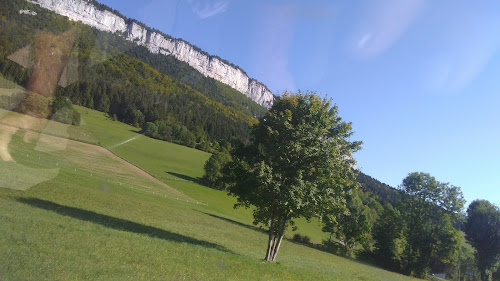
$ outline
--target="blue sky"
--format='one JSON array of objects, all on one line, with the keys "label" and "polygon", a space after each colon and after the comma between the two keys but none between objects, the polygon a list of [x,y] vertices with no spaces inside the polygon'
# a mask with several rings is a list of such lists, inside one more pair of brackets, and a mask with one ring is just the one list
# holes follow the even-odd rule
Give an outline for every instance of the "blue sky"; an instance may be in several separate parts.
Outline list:
[{"label": "blue sky", "polygon": [[363,149],[356,154],[359,168],[367,174],[394,187],[398,186],[407,174],[414,171],[428,172],[439,180],[461,187],[468,202],[478,198],[486,199],[500,206],[500,55],[500,3],[496,1],[367,0],[363,1],[321,1],[155,0],[100,0],[105,4],[114,8],[129,17],[137,19],[170,35],[184,39],[210,53],[221,57],[241,67],[252,77],[266,84],[273,93],[281,93],[285,90],[314,90],[333,99],[345,121],[352,121],[356,139],[364,142]]}]

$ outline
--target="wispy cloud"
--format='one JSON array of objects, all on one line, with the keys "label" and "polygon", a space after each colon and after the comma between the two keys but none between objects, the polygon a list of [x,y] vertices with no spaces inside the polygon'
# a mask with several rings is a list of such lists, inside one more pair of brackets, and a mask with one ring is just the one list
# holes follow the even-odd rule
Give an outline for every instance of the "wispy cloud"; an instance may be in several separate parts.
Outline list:
[{"label": "wispy cloud", "polygon": [[378,56],[392,46],[406,31],[421,11],[425,3],[425,0],[408,0],[404,1],[394,0],[372,0],[373,6],[369,6],[370,8],[356,34],[353,39],[354,53],[363,58]]},{"label": "wispy cloud", "polygon": [[427,56],[422,72],[424,77],[424,83],[431,92],[441,95],[450,95],[456,93],[465,88],[478,77],[491,60],[497,53],[500,48],[500,22],[498,19],[498,14],[489,12],[486,8],[478,8],[464,4],[463,6],[456,7],[448,13],[446,22],[443,22],[439,29],[435,30],[429,35],[434,39],[428,48],[433,51]]},{"label": "wispy cloud", "polygon": [[230,1],[223,1],[201,0],[187,0],[188,4],[190,5],[193,12],[201,19],[206,19],[227,11]]}]

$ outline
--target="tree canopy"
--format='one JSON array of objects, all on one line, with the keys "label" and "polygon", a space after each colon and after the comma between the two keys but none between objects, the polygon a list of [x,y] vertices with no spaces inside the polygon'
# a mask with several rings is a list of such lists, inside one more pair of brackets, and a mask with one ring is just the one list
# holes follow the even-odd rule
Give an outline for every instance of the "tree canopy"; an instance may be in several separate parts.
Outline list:
[{"label": "tree canopy", "polygon": [[285,230],[297,217],[313,218],[331,210],[345,210],[345,195],[356,186],[354,172],[352,168],[356,163],[351,154],[360,148],[361,142],[349,140],[353,133],[350,123],[344,122],[338,115],[338,106],[332,106],[330,101],[320,98],[314,93],[299,93],[295,94],[285,93],[282,97],[278,97],[269,111],[252,130],[252,141],[248,145],[240,147],[232,155],[233,161],[229,162],[224,169],[225,179],[229,193],[237,198],[237,206],[254,207],[254,223],[269,227],[268,247],[265,259],[270,262],[275,260]]},{"label": "tree canopy", "polygon": [[225,152],[220,152],[218,151],[213,153],[211,157],[205,162],[204,169],[205,173],[203,177],[204,181],[209,187],[219,189],[224,189],[222,181],[222,168],[225,164],[231,160],[231,156]]},{"label": "tree canopy", "polygon": [[346,201],[347,212],[340,212],[333,210],[329,213],[327,213],[322,217],[324,225],[322,231],[330,233],[334,233],[339,241],[341,241],[344,247],[344,254],[351,257],[357,242],[368,242],[370,237],[369,236],[371,229],[368,212],[362,202],[358,196],[357,192],[352,191],[352,194],[347,194]]},{"label": "tree canopy", "polygon": [[403,227],[404,223],[401,216],[401,213],[390,205],[387,205],[384,209],[374,226],[372,235],[375,241],[374,246],[374,254],[376,257],[376,263],[379,265],[392,270],[397,271],[401,271],[401,256],[403,252],[405,241],[403,235]]},{"label": "tree canopy", "polygon": [[476,250],[475,259],[483,281],[487,280],[491,280],[493,272],[500,266],[500,209],[486,200],[474,200],[469,206],[467,212],[467,219],[465,227],[466,238]]},{"label": "tree canopy", "polygon": [[448,263],[454,263],[458,258],[461,237],[459,231],[454,228],[451,222],[452,218],[456,218],[462,209],[465,202],[459,187],[437,181],[434,177],[427,173],[415,172],[408,175],[403,181],[401,188],[406,194],[402,202],[404,207],[401,208],[403,218],[405,222],[405,227],[403,231],[406,243],[404,257],[405,258],[403,271],[408,274],[414,275],[418,277],[424,277],[431,265],[433,261]]}]

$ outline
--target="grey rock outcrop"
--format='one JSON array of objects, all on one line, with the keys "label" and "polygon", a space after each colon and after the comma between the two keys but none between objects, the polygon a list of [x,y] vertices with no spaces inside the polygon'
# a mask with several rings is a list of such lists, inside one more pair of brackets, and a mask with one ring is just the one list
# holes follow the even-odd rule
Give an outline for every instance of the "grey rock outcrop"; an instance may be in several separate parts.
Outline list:
[{"label": "grey rock outcrop", "polygon": [[240,69],[235,67],[215,56],[211,56],[182,40],[171,38],[149,28],[143,26],[132,20],[126,19],[121,16],[107,10],[100,10],[87,0],[27,0],[30,2],[41,6],[62,15],[66,16],[72,20],[81,22],[101,30],[116,33],[135,43],[146,47],[153,53],[159,53],[165,55],[171,55],[188,64],[204,75],[215,79],[239,91],[257,103],[267,108],[271,106],[274,100],[274,96],[265,85],[255,80],[250,78]]}]

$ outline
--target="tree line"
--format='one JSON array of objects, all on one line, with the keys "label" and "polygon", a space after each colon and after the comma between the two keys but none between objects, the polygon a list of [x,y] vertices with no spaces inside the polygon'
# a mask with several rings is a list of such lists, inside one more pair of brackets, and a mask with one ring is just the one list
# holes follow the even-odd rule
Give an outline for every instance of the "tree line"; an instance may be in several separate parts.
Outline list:
[{"label": "tree line", "polygon": [[[206,163],[204,181],[209,186],[226,191],[237,199],[236,207],[253,207],[254,222],[268,229],[268,242],[264,260],[275,261],[286,229],[299,217],[311,218],[316,217],[323,222],[323,229],[330,237],[321,247],[349,257],[355,256],[387,269],[408,275],[424,278],[434,272],[446,272],[448,277],[458,281],[469,277],[489,281],[499,266],[500,256],[500,213],[499,208],[484,200],[476,200],[470,204],[465,216],[463,212],[465,201],[459,187],[439,181],[428,173],[412,172],[404,179],[397,192],[389,187],[381,188],[366,188],[367,184],[383,185],[372,178],[355,171],[352,153],[361,147],[361,143],[351,140],[352,133],[350,123],[345,122],[337,115],[337,107],[311,93],[299,93],[280,96],[269,111],[252,130],[250,143],[231,150],[214,153]],[[302,241],[308,241],[307,237],[296,236]]]}]

